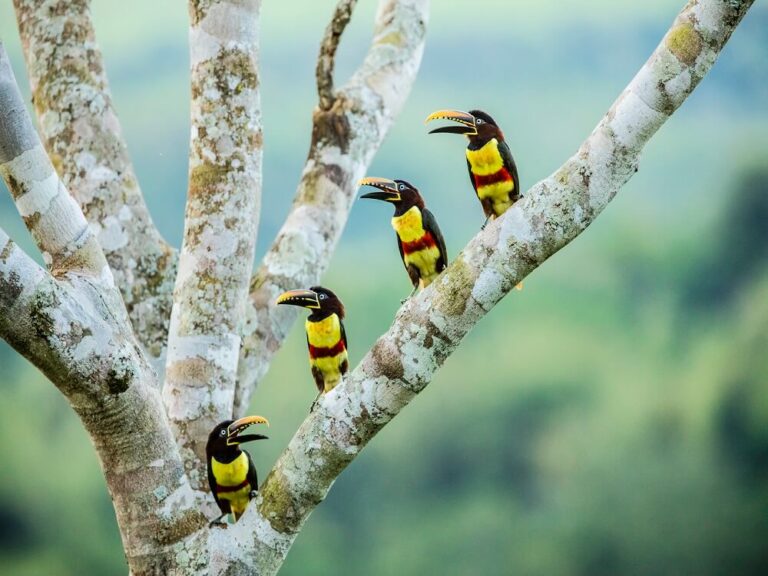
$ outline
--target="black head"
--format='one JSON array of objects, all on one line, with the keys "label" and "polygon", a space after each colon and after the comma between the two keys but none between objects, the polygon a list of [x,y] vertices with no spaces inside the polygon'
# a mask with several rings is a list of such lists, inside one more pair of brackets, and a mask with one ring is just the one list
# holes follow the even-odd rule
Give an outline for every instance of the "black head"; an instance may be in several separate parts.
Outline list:
[{"label": "black head", "polygon": [[367,177],[359,181],[359,186],[363,186],[368,185],[379,189],[381,191],[368,193],[361,196],[361,198],[382,200],[393,203],[396,207],[396,212],[403,212],[414,206],[424,209],[424,202],[417,188],[405,180],[391,180],[383,178],[371,177]]},{"label": "black head", "polygon": [[220,423],[215,427],[209,435],[206,450],[209,455],[214,454],[220,454],[228,452],[238,452],[240,444],[250,441],[268,439],[268,437],[260,434],[240,434],[250,426],[254,424],[265,424],[269,425],[268,420],[260,416],[248,416],[237,420],[227,420]]},{"label": "black head", "polygon": [[313,315],[317,315],[326,316],[334,312],[341,319],[343,319],[345,310],[343,305],[339,298],[329,289],[319,286],[314,286],[308,289],[291,290],[284,293],[277,299],[276,304],[281,305],[281,304],[298,306],[306,308],[312,311]]},{"label": "black head", "polygon": [[441,119],[456,122],[459,126],[446,126],[431,130],[429,133],[452,133],[465,135],[470,141],[479,142],[486,142],[494,138],[500,141],[504,140],[503,133],[491,116],[485,112],[478,110],[472,110],[468,112],[447,109],[437,111],[431,114],[427,117],[426,122]]}]

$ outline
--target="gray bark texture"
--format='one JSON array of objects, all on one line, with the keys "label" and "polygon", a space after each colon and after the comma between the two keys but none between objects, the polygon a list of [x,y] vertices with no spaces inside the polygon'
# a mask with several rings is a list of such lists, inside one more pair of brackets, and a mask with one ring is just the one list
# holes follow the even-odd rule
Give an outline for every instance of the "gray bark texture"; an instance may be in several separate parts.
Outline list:
[{"label": "gray bark texture", "polygon": [[402,306],[392,325],[344,381],[324,397],[296,432],[243,517],[233,526],[208,525],[218,513],[204,483],[204,442],[215,423],[242,414],[296,316],[273,303],[280,292],[316,282],[326,267],[345,224],[357,185],[400,111],[415,80],[424,45],[429,0],[380,0],[372,45],[361,67],[337,90],[333,81],[335,51],[357,1],[340,0],[322,42],[317,67],[318,104],[313,117],[313,137],[292,210],[255,273],[251,270],[260,202],[262,133],[259,96],[258,31],[260,0],[191,0],[189,5],[192,99],[189,182],[183,245],[178,253],[166,245],[151,222],[121,135],[85,0],[14,0],[42,139],[37,138],[3,47],[0,43],[0,172],[46,264],[41,268],[0,229],[0,335],[44,373],[69,401],[93,440],[114,506],[131,574],[276,574],[310,513],[323,501],[334,481],[364,446],[420,392],[473,326],[524,277],[585,230],[635,172],[644,146],[704,77],[754,0],[689,0],[651,56],[575,154],[552,175],[533,186],[518,203],[476,235],[438,279]]}]

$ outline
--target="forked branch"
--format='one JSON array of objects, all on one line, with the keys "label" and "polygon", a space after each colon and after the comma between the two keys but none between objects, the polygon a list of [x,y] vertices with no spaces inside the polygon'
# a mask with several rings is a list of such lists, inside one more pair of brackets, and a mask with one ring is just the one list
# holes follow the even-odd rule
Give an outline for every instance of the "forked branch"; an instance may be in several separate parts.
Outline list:
[{"label": "forked branch", "polygon": [[51,268],[51,274],[40,267],[0,230],[0,335],[45,374],[66,397],[87,430],[99,456],[122,535],[125,552],[133,574],[152,573],[169,564],[173,544],[208,524],[195,502],[174,439],[167,422],[154,373],[138,345],[107,262],[78,205],[59,180],[35,132],[22,100],[4,48],[0,45],[0,171],[30,232]]},{"label": "forked branch", "polygon": [[[335,92],[331,109],[318,108],[314,111],[312,141],[293,206],[252,280],[248,325],[244,335],[235,402],[235,415],[242,415],[247,408],[253,390],[268,368],[274,354],[281,346],[296,316],[296,311],[273,305],[277,296],[286,290],[315,284],[327,267],[346,222],[356,191],[356,182],[363,176],[405,102],[416,77],[424,47],[429,0],[381,0],[376,18],[373,42],[362,65],[342,88]],[[337,15],[350,3],[341,0]]]},{"label": "forked branch", "polygon": [[137,335],[152,359],[159,359],[164,353],[177,255],[162,239],[153,223],[143,198],[113,104],[101,53],[96,42],[90,15],[90,0],[13,0],[35,107],[46,148],[63,182],[76,198],[98,239],[121,291]]},{"label": "forked branch", "polygon": [[707,72],[754,0],[692,0],[686,5],[657,49],[573,157],[551,176],[535,185],[520,201],[476,236],[436,281],[401,308],[390,330],[383,335],[348,378],[322,399],[294,436],[262,487],[256,510],[250,509],[236,527],[236,542],[244,541],[243,552],[263,574],[274,574],[312,510],[322,501],[336,478],[378,431],[430,382],[431,378],[474,325],[522,279],[586,229],[636,171],[643,146],[684,101]]}]

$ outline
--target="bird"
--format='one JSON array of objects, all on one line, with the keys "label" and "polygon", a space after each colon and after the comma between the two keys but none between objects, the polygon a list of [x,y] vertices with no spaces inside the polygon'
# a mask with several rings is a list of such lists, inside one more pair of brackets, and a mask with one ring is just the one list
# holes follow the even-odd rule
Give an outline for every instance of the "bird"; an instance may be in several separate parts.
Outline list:
[{"label": "bird", "polygon": [[367,177],[359,181],[358,186],[373,186],[381,191],[363,194],[361,198],[381,200],[394,204],[395,211],[391,223],[395,231],[400,255],[413,287],[410,297],[419,289],[427,286],[447,267],[448,257],[444,238],[433,214],[427,209],[420,193],[413,185],[404,180],[390,180],[385,178]]},{"label": "bird", "polygon": [[215,426],[209,436],[206,446],[207,472],[210,489],[222,514],[214,523],[221,520],[231,512],[234,523],[244,513],[251,499],[255,496],[258,489],[257,471],[249,454],[240,449],[240,444],[250,441],[268,439],[268,437],[260,434],[239,434],[253,424],[269,424],[266,418],[259,416],[248,416],[237,420],[226,420]]},{"label": "bird", "polygon": [[347,372],[349,367],[347,347],[347,339],[343,323],[345,309],[340,299],[329,289],[319,286],[315,286],[308,289],[291,290],[282,294],[276,301],[276,305],[290,305],[304,307],[311,311],[305,323],[310,365],[312,375],[318,390],[318,395],[312,405],[312,409],[321,395],[332,390]]},{"label": "bird", "polygon": [[428,133],[452,133],[465,135],[469,141],[466,150],[467,165],[472,185],[483,208],[486,218],[483,229],[488,221],[501,215],[522,197],[520,193],[517,167],[502,131],[490,115],[480,110],[462,111],[446,109],[434,112],[427,117],[425,123],[435,120],[447,120],[455,122],[460,126],[447,126],[434,129]]}]

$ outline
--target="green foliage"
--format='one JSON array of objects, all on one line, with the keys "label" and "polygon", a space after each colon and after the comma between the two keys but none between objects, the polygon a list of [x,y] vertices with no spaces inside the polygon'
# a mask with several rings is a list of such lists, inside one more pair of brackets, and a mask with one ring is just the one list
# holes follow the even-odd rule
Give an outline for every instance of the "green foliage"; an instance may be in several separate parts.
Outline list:
[{"label": "green foliage", "polygon": [[744,291],[745,287],[759,275],[768,258],[768,168],[751,168],[738,179],[734,194],[722,205],[723,216],[719,224],[711,234],[713,240],[709,245],[709,251],[691,276],[691,282],[687,290],[687,297],[693,304],[703,308],[718,307],[730,302]]}]

